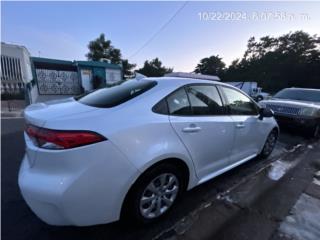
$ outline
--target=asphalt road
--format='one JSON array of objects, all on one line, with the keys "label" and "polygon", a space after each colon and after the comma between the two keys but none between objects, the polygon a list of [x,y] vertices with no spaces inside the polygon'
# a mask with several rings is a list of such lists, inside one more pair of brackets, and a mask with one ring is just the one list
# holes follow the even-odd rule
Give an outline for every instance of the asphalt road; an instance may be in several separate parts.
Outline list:
[{"label": "asphalt road", "polygon": [[20,194],[17,183],[19,166],[24,153],[23,128],[24,124],[22,119],[6,119],[1,121],[2,133],[1,138],[2,142],[1,146],[2,154],[1,170],[2,178],[1,180],[2,194],[1,202],[2,206],[2,219],[1,223],[2,229],[2,239],[78,239],[151,239],[168,229],[179,220],[209,200],[217,196],[220,192],[224,192],[251,174],[255,173],[264,166],[268,164],[284,152],[291,149],[296,145],[308,141],[302,137],[288,133],[282,133],[273,155],[267,159],[263,160],[255,159],[196,188],[186,193],[166,218],[162,219],[162,221],[146,227],[136,227],[125,225],[119,222],[91,227],[55,227],[45,224],[34,215],[23,200]]}]

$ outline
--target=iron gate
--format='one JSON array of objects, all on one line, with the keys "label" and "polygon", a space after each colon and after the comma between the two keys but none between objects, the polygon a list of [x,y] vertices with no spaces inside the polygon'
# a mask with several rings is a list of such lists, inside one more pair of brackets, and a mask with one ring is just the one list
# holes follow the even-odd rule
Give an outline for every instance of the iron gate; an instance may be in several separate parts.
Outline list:
[{"label": "iron gate", "polygon": [[76,95],[80,93],[80,83],[78,77],[78,73],[74,71],[61,71],[46,69],[36,69],[36,73],[38,84],[39,94],[44,94],[51,95],[49,94],[64,95]]}]

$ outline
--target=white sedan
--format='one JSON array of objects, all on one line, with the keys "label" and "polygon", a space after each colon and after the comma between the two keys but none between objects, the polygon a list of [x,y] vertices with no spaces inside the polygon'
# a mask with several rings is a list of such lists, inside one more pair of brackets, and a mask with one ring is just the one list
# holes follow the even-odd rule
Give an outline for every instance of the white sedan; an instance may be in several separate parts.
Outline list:
[{"label": "white sedan", "polygon": [[27,126],[25,131],[26,151],[19,173],[19,185],[24,199],[36,215],[48,224],[57,225],[72,225],[83,226],[107,223],[123,218],[129,218],[140,223],[147,223],[162,217],[171,208],[183,191],[188,190],[217,176],[257,156],[267,157],[272,151],[278,135],[278,127],[271,110],[261,108],[248,96],[235,87],[215,81],[178,77],[165,77],[161,78],[149,78],[128,81],[116,87],[101,89],[89,94],[59,102],[51,102],[31,105],[24,111]]}]

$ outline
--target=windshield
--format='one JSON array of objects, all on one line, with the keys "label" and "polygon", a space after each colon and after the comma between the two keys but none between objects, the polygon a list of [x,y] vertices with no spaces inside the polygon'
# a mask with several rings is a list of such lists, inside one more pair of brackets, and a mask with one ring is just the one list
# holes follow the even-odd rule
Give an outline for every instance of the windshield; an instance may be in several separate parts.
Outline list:
[{"label": "windshield", "polygon": [[307,89],[309,90],[297,89],[284,89],[274,95],[274,98],[287,99],[297,100],[315,102],[320,102],[320,90],[315,90]]},{"label": "windshield", "polygon": [[81,103],[91,106],[95,107],[108,108],[114,107],[118,105],[136,97],[147,91],[156,85],[157,83],[156,81],[142,80],[130,80],[116,86],[109,88],[105,88],[97,90],[88,94],[75,97],[75,99]]}]

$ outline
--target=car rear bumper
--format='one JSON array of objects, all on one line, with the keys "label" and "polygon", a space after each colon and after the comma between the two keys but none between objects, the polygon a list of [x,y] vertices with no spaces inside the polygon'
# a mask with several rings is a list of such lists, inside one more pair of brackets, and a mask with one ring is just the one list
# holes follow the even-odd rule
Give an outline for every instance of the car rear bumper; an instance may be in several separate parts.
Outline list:
[{"label": "car rear bumper", "polygon": [[137,175],[138,171],[110,141],[105,141],[100,143],[68,150],[39,150],[36,154],[35,162],[29,160],[30,155],[26,154],[22,162],[19,174],[19,186],[24,199],[35,214],[46,223],[53,225],[69,225],[84,226],[107,223],[118,220],[120,215],[123,200],[134,179]]}]

